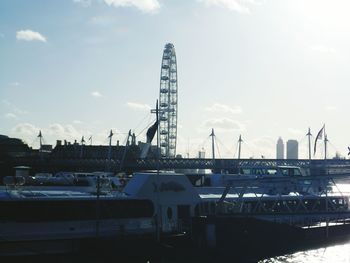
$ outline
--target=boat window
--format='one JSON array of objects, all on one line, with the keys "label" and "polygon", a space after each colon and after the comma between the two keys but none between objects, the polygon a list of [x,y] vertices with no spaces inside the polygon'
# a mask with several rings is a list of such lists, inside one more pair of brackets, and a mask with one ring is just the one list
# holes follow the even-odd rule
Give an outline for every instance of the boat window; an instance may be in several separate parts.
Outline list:
[{"label": "boat window", "polygon": [[296,168],[293,169],[294,175],[295,176],[302,176],[300,169]]},{"label": "boat window", "polygon": [[251,170],[246,168],[242,168],[244,169],[241,169],[241,174],[247,175],[251,174]]},{"label": "boat window", "polygon": [[267,170],[266,174],[271,175],[276,175],[277,173],[277,169],[267,169]]},{"label": "boat window", "polygon": [[263,175],[265,173],[263,169],[253,169],[252,172],[253,170],[252,174],[257,175]]},{"label": "boat window", "polygon": [[281,172],[283,176],[289,176],[289,169],[285,168],[284,168],[280,170],[282,171]]},{"label": "boat window", "polygon": [[[86,199],[78,200],[67,199],[63,200],[37,200],[30,200],[13,201],[2,201],[0,204],[1,209],[0,220],[12,220],[22,222],[32,222],[55,221],[90,220],[96,220],[96,200],[93,199],[85,200]],[[99,204],[99,217],[105,219],[132,218],[152,217],[154,213],[153,203],[149,200],[135,200],[121,199],[119,200],[101,200]]]},{"label": "boat window", "polygon": [[282,168],[281,171],[284,176],[302,176],[301,172],[299,168]]}]

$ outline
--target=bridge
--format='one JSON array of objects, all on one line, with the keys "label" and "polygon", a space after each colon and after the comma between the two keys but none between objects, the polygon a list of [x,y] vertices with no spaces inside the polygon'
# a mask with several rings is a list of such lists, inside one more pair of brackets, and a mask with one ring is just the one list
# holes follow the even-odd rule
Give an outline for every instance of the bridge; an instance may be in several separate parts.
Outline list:
[{"label": "bridge", "polygon": [[69,159],[61,158],[16,158],[6,165],[13,167],[23,165],[32,167],[34,171],[39,172],[79,171],[105,171],[118,172],[122,171],[129,172],[157,170],[177,170],[179,171],[189,169],[208,169],[218,171],[232,171],[236,170],[240,167],[275,166],[296,166],[307,169],[313,174],[316,174],[326,170],[331,173],[350,172],[350,159],[336,159],[322,160],[296,159],[292,160],[278,159],[216,159],[197,159],[199,158],[177,159],[134,159],[126,160],[122,163],[120,159],[87,159],[73,158]]}]

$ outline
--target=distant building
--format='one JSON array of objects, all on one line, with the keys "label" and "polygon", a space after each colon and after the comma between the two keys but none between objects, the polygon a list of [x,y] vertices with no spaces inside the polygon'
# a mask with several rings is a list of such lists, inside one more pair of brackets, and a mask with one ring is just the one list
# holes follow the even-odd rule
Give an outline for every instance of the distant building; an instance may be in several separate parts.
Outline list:
[{"label": "distant building", "polygon": [[287,159],[298,159],[298,141],[296,140],[288,140],[287,143]]},{"label": "distant building", "polygon": [[205,153],[204,149],[203,149],[199,151],[198,154],[198,158],[203,159],[205,158]]},{"label": "distant building", "polygon": [[280,136],[277,142],[276,149],[276,159],[284,159],[284,143],[281,137]]}]

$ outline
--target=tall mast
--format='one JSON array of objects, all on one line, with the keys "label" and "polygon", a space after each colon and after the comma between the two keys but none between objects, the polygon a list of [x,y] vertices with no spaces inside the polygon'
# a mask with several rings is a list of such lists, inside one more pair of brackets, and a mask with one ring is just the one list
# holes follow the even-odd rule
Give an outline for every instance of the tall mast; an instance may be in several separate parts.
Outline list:
[{"label": "tall mast", "polygon": [[111,161],[111,157],[112,143],[112,139],[113,135],[114,135],[112,130],[110,130],[110,133],[108,137],[109,139],[109,145],[108,158],[109,162]]},{"label": "tall mast", "polygon": [[[324,165],[325,173],[327,173],[328,175],[329,171],[328,169],[327,171],[327,146],[328,140],[325,128],[325,124],[324,126]],[[327,195],[327,190],[326,193]]]},{"label": "tall mast", "polygon": [[210,135],[212,138],[212,157],[214,163],[215,160],[215,135],[214,130],[212,127],[212,131]]},{"label": "tall mast", "polygon": [[155,180],[156,182],[156,191],[157,211],[157,215],[156,234],[156,238],[157,242],[160,242],[161,230],[162,226],[161,217],[161,208],[159,202],[159,187],[160,163],[159,165],[160,159],[160,155],[161,151],[159,147],[160,142],[159,133],[160,125],[158,124],[159,122],[159,118],[158,99],[156,102],[156,107],[155,112],[156,116],[157,128],[157,152],[156,156],[157,160],[157,171]]},{"label": "tall mast", "polygon": [[238,160],[240,160],[241,154],[241,144],[243,141],[241,137],[241,135],[239,135],[238,146],[239,146],[238,151]]},{"label": "tall mast", "polygon": [[132,137],[131,130],[131,128],[128,133],[126,142],[124,151],[120,164],[119,170],[122,171],[123,166],[126,156],[127,151],[130,144],[130,140],[129,142],[130,137]]},{"label": "tall mast", "polygon": [[83,147],[85,142],[84,137],[85,136],[82,136],[81,141],[81,147],[80,158],[84,157],[83,156]]},{"label": "tall mast", "polygon": [[311,139],[312,133],[311,135],[311,130],[309,127],[308,131],[309,132],[305,135],[308,136],[308,143],[309,157],[309,162],[311,159]]},{"label": "tall mast", "polygon": [[324,159],[327,160],[327,144],[328,140],[327,135],[324,130]]},{"label": "tall mast", "polygon": [[43,138],[41,130],[39,130],[39,133],[37,137],[39,138],[40,148],[39,150],[41,151],[42,149],[42,136]]},{"label": "tall mast", "polygon": [[156,150],[156,156],[157,164],[156,166],[157,172],[155,176],[155,187],[156,207],[156,238],[157,242],[160,242],[161,230],[162,226],[161,207],[159,201],[159,186],[160,166],[160,159],[161,151],[160,146],[159,129],[160,131],[159,117],[160,113],[164,114],[164,111],[159,109],[158,106],[158,99],[156,102],[156,107],[155,109],[151,109],[151,113],[157,114],[156,115],[156,121],[157,125],[156,136],[157,145]]}]

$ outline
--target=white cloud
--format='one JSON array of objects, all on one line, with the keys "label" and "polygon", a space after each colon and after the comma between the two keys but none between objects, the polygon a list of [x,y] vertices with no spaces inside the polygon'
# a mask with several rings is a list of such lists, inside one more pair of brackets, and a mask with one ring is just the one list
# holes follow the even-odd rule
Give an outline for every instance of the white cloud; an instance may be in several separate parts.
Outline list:
[{"label": "white cloud", "polygon": [[205,110],[210,112],[227,113],[238,114],[242,112],[242,109],[238,106],[231,107],[227,105],[216,103],[215,103],[211,106],[206,108]]},{"label": "white cloud", "polygon": [[235,120],[234,120],[227,118],[220,118],[216,119],[211,119],[204,121],[203,126],[208,128],[212,128],[224,131],[230,131],[234,130],[241,131],[245,130],[245,126],[241,123]]},{"label": "white cloud", "polygon": [[28,111],[24,110],[23,110],[19,108],[15,105],[9,101],[7,100],[2,100],[2,104],[9,110],[7,111],[10,111],[17,115],[21,115],[28,114]]},{"label": "white cloud", "polygon": [[200,2],[204,3],[207,7],[214,6],[218,6],[224,8],[226,8],[232,11],[238,12],[244,14],[249,14],[250,12],[250,10],[249,5],[253,4],[257,4],[258,3],[254,0],[197,0]]},{"label": "white cloud", "polygon": [[72,125],[64,125],[57,123],[55,123],[48,126],[50,127],[42,132],[46,132],[49,135],[55,138],[61,139],[72,140],[80,140],[84,132],[80,131],[79,131]]},{"label": "white cloud", "polygon": [[104,0],[105,3],[110,6],[119,7],[134,7],[146,13],[153,13],[157,12],[160,8],[160,4],[159,4],[158,0]]},{"label": "white cloud", "polygon": [[336,51],[334,48],[325,46],[323,45],[312,45],[314,46],[310,46],[310,49],[315,52],[326,53],[332,54],[337,52]]},{"label": "white cloud", "polygon": [[127,133],[122,133],[116,128],[112,128],[108,129],[104,129],[104,130],[93,135],[92,134],[93,144],[107,145],[109,142],[109,136],[111,129],[113,133],[112,141],[112,145],[116,145],[118,140],[120,145],[125,145],[127,136]]},{"label": "white cloud", "polygon": [[22,85],[18,82],[12,82],[8,84],[11,86],[17,87]]},{"label": "white cloud", "polygon": [[128,107],[134,110],[149,111],[151,110],[151,107],[150,106],[146,104],[142,104],[133,102],[128,102],[126,103],[127,107]]},{"label": "white cloud", "polygon": [[47,41],[45,36],[42,35],[38,32],[37,32],[30,30],[21,30],[16,32],[16,37],[18,40],[31,41],[40,41],[45,42]]},{"label": "white cloud", "polygon": [[97,98],[102,97],[102,94],[100,92],[96,91],[92,92],[91,93],[92,96]]},{"label": "white cloud", "polygon": [[26,123],[18,123],[13,129],[13,131],[17,134],[19,134],[28,138],[29,135],[31,138],[35,138],[33,137],[36,136],[40,129],[33,125],[34,124]]},{"label": "white cloud", "polygon": [[[40,129],[44,138],[44,143],[55,144],[56,140],[66,140],[73,143],[75,140],[79,143],[83,135],[84,136],[86,143],[91,143],[87,140],[92,135],[93,145],[108,145],[109,141],[108,137],[111,129],[107,129],[100,132],[93,133],[88,130],[78,128],[73,125],[69,124],[53,123],[45,127],[40,128],[30,123],[20,123],[12,128],[12,136],[23,139],[25,141],[30,143],[34,147],[38,147],[38,141],[37,137]],[[119,143],[124,145],[126,141],[127,133],[122,133],[116,128],[112,128],[114,134],[112,142],[113,145],[115,145],[119,139]]]},{"label": "white cloud", "polygon": [[91,4],[91,0],[73,0],[73,2],[81,5],[84,7],[89,7]]},{"label": "white cloud", "polygon": [[17,115],[16,115],[13,113],[6,113],[4,116],[5,118],[10,119],[17,119],[18,118]]}]

